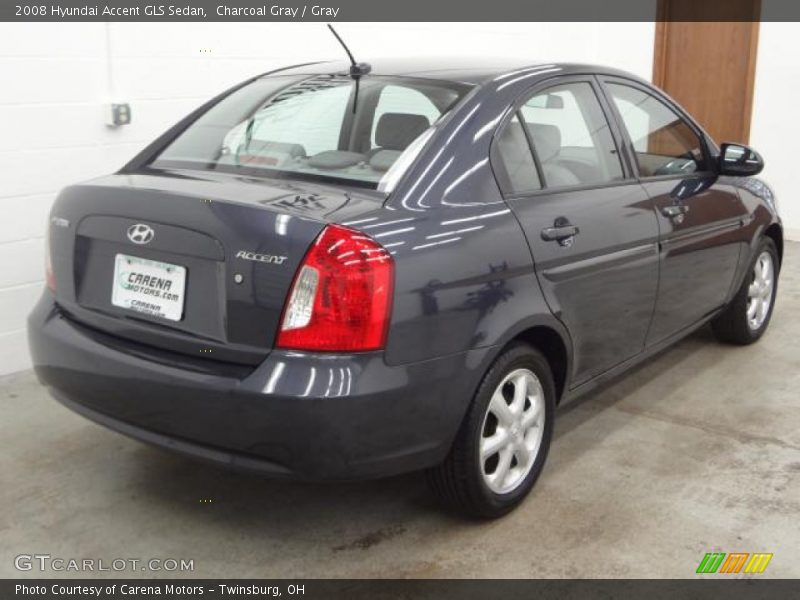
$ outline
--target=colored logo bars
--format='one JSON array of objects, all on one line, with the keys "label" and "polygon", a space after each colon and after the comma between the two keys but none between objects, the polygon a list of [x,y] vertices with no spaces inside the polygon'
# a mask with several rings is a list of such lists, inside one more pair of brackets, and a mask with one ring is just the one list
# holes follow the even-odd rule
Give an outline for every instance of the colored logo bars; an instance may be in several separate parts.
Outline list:
[{"label": "colored logo bars", "polygon": [[752,574],[763,573],[774,555],[771,553],[730,553],[726,555],[726,553],[719,552],[717,553],[706,553],[697,568],[696,573],[707,574],[717,573],[724,574],[734,574],[742,572]]}]

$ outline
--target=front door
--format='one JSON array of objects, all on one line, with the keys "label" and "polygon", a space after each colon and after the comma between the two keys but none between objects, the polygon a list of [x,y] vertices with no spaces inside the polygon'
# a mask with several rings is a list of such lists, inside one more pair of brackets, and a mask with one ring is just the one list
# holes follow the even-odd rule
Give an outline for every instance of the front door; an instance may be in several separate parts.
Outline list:
[{"label": "front door", "polygon": [[659,295],[647,343],[655,344],[700,320],[724,304],[728,296],[744,241],[742,231],[748,212],[734,187],[716,175],[708,147],[700,131],[665,98],[661,98],[648,88],[623,79],[606,78],[603,83],[624,127],[642,184],[652,199],[659,226],[661,255]]},{"label": "front door", "polygon": [[572,382],[577,385],[642,351],[654,308],[658,284],[657,255],[658,226],[650,198],[631,174],[626,160],[622,160],[593,76],[558,79],[531,93],[500,130],[493,152],[502,162],[508,202],[523,227],[532,250],[537,276],[549,307],[568,329],[574,349]]}]

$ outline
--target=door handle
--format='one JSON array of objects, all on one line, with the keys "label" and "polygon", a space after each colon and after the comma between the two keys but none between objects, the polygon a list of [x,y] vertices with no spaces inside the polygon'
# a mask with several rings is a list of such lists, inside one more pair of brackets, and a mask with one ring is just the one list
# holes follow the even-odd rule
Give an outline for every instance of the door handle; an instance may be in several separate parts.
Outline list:
[{"label": "door handle", "polygon": [[661,208],[661,212],[665,217],[672,218],[678,217],[684,215],[689,211],[689,206],[682,204],[673,204]]},{"label": "door handle", "polygon": [[574,237],[580,232],[579,227],[572,225],[566,218],[560,217],[555,220],[553,227],[544,228],[541,232],[541,236],[544,241],[556,241],[561,245],[567,247],[572,245]]}]

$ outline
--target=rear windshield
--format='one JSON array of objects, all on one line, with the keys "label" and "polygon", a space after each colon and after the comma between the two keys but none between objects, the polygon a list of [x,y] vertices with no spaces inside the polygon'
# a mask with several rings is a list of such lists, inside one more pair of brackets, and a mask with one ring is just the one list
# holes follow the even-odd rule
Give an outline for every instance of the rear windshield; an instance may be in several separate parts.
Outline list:
[{"label": "rear windshield", "polygon": [[270,77],[257,80],[232,93],[208,110],[165,148],[152,163],[153,168],[183,168],[223,171],[270,177],[335,180],[375,189],[385,189],[387,180],[397,180],[399,169],[407,168],[434,123],[455,106],[469,88],[461,84],[399,77],[364,76],[357,82],[346,75],[325,75],[299,79],[295,77]]}]

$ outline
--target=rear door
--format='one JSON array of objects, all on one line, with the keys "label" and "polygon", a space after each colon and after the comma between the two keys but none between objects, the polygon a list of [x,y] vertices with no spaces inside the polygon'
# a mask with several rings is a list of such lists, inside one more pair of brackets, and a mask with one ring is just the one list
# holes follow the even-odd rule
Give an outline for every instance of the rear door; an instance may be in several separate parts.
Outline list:
[{"label": "rear door", "polygon": [[711,156],[703,134],[678,108],[651,88],[624,79],[604,78],[604,88],[621,123],[642,184],[652,199],[660,230],[660,249],[661,255],[659,295],[647,344],[657,343],[693,324],[724,304],[729,293],[741,250],[745,242],[742,229],[748,214],[734,187],[715,173]]},{"label": "rear door", "polygon": [[596,80],[590,76],[552,79],[521,99],[517,108],[498,132],[491,157],[509,204],[522,225],[531,248],[540,285],[552,312],[566,325],[574,347],[573,382],[579,384],[642,351],[656,298],[658,280],[657,247],[658,228],[651,200],[632,175],[627,158],[621,153]]}]

